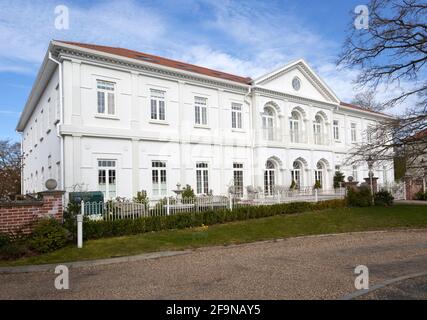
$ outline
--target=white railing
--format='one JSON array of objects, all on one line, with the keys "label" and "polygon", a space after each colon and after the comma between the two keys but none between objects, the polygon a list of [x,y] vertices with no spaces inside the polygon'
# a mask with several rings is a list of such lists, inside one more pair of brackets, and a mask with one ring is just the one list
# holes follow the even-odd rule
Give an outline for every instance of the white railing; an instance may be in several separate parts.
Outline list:
[{"label": "white railing", "polygon": [[277,190],[272,195],[258,194],[249,200],[242,199],[234,197],[220,196],[203,196],[199,197],[178,199],[174,197],[168,197],[158,200],[151,200],[146,203],[139,203],[128,201],[87,202],[82,202],[82,212],[92,220],[102,220],[133,219],[142,217],[174,215],[181,213],[211,211],[222,210],[245,206],[256,205],[266,205],[295,202],[301,201],[312,202],[335,199],[341,199],[345,197],[345,188],[327,190],[323,189],[314,189],[310,187],[305,187],[297,190]]},{"label": "white railing", "polygon": [[384,190],[385,190],[391,193],[395,200],[406,200],[406,189],[405,182],[401,182],[397,183],[396,182],[392,182],[390,183],[382,184],[378,184],[377,187],[377,191]]},{"label": "white railing", "polygon": [[265,194],[259,193],[254,196],[250,197],[252,200],[245,200],[241,202],[247,203],[251,203],[255,205],[262,204],[266,204],[285,203],[301,201],[314,202],[326,200],[337,199],[343,199],[346,194],[345,188],[329,189],[314,189],[311,187],[301,187],[297,189],[292,190],[286,189],[275,190],[272,194]]}]

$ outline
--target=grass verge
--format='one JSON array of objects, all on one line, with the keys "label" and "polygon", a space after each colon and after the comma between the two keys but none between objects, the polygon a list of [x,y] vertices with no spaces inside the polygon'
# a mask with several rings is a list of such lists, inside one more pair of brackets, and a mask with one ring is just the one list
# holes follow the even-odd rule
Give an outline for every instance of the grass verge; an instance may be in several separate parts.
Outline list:
[{"label": "grass verge", "polygon": [[85,241],[83,249],[77,249],[75,245],[66,247],[51,253],[21,259],[13,261],[0,261],[0,266],[16,266],[21,265],[54,263],[115,257],[133,255],[157,251],[178,250],[207,246],[235,244],[280,238],[308,235],[362,231],[414,228],[427,228],[427,206],[409,205],[399,205],[391,207],[343,208],[289,215],[285,215],[214,225],[210,226],[206,229],[200,228],[193,228],[181,230],[173,230],[147,233],[136,235]]}]

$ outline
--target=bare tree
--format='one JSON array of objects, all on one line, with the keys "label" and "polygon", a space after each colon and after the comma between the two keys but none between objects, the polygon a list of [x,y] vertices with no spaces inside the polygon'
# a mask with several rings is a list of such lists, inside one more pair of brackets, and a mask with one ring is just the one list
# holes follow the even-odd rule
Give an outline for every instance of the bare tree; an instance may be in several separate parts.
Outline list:
[{"label": "bare tree", "polygon": [[[375,128],[371,128],[363,142],[354,150],[353,155],[359,155],[359,159],[372,154],[376,159],[387,160],[393,159],[396,155],[406,157],[409,163],[416,162],[419,157],[426,153],[426,136],[419,133],[427,129],[427,2],[419,0],[371,0],[368,5],[369,13],[369,28],[358,30],[353,25],[343,47],[343,51],[338,60],[338,65],[344,67],[357,68],[360,72],[356,80],[357,86],[371,92],[377,91],[378,87],[395,88],[389,91],[391,97],[386,101],[380,102],[380,106],[383,110],[400,104],[408,100],[415,101],[403,114],[393,119],[385,120]],[[410,140],[411,147],[406,146]],[[353,162],[358,158],[353,156]]]},{"label": "bare tree", "polygon": [[357,105],[362,107],[368,110],[377,111],[378,111],[382,110],[383,106],[376,99],[375,92],[371,90],[366,90],[355,95],[355,96],[351,102],[351,104]]},{"label": "bare tree", "polygon": [[21,152],[20,143],[13,143],[8,140],[0,140],[0,199],[8,199],[13,197],[21,192],[21,179],[22,157]]}]

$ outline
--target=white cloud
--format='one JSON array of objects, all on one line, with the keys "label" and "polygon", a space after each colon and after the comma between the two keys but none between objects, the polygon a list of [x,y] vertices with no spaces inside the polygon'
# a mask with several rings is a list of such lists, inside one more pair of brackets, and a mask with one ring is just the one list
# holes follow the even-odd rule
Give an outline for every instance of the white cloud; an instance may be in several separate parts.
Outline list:
[{"label": "white cloud", "polygon": [[[149,7],[139,6],[135,1],[107,1],[90,4],[85,8],[69,4],[70,24],[69,30],[55,30],[55,15],[54,10],[58,2],[51,0],[45,1],[35,0],[37,1],[7,0],[0,3],[0,69],[5,71],[6,67],[1,68],[5,60],[14,68],[16,64],[10,63],[12,59],[24,65],[22,72],[30,66],[34,70],[34,63],[39,63],[43,58],[50,40],[55,39],[64,39],[85,42],[109,44],[115,46],[124,46],[149,49],[164,33],[162,18],[154,13]],[[19,68],[14,71],[20,72]]]},{"label": "white cloud", "polygon": [[[284,10],[283,3],[274,1],[249,3],[233,1],[199,0],[180,0],[147,4],[133,0],[114,1],[114,0],[90,2],[83,5],[64,3],[69,6],[70,20],[70,29],[64,31],[54,29],[54,9],[58,2],[51,0],[36,0],[32,1],[16,0],[1,0],[0,5],[0,72],[35,73],[45,53],[50,39],[62,39],[124,47],[166,56],[207,67],[244,76],[256,77],[298,58],[305,58],[339,97],[345,101],[350,101],[355,93],[353,82],[357,75],[356,71],[338,71],[334,63],[341,44],[335,41],[333,35],[322,35],[319,30],[310,29],[301,18],[295,15],[288,4]],[[178,19],[177,13],[194,15],[190,25]],[[391,92],[384,89],[379,95],[379,99],[385,99]]]}]

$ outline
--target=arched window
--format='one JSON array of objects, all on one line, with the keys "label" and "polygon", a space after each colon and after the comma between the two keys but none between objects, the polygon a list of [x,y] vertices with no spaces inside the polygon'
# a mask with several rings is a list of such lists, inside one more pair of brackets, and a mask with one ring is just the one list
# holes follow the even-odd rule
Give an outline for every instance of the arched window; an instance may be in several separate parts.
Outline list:
[{"label": "arched window", "polygon": [[269,160],[266,163],[264,175],[264,191],[266,195],[273,195],[275,183],[275,177],[276,167],[273,161]]},{"label": "arched window", "polygon": [[323,119],[320,115],[316,115],[315,120],[313,123],[313,127],[314,141],[315,144],[322,144],[323,142]]},{"label": "arched window", "polygon": [[274,140],[275,122],[275,114],[272,108],[270,107],[265,107],[264,110],[262,117],[262,125],[263,127],[264,139],[269,140]]},{"label": "arched window", "polygon": [[322,189],[323,185],[323,183],[324,167],[322,162],[320,161],[319,161],[316,166],[315,175],[315,185],[317,181],[319,183]]},{"label": "arched window", "polygon": [[294,111],[291,113],[290,126],[290,132],[291,142],[296,143],[297,143],[301,142],[300,135],[301,126],[300,121],[300,116],[298,112]]},{"label": "arched window", "polygon": [[293,164],[293,168],[291,172],[292,181],[295,183],[297,189],[299,189],[301,187],[302,175],[302,165],[300,161],[294,161]]}]

